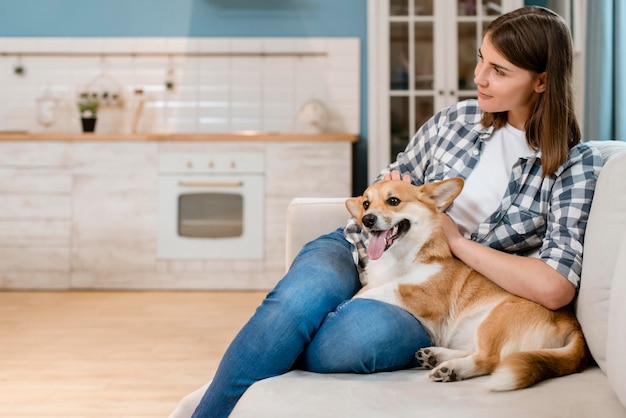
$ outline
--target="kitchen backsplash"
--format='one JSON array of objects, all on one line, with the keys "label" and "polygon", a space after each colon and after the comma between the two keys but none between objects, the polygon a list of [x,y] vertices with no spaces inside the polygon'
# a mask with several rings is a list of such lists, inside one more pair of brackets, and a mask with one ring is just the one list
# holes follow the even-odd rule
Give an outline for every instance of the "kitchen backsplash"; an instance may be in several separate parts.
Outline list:
[{"label": "kitchen backsplash", "polygon": [[322,118],[324,131],[359,133],[360,105],[360,47],[358,38],[0,38],[0,131],[61,132],[81,132],[77,102],[81,93],[104,95],[106,99],[99,110],[96,132],[107,133],[213,133],[251,130],[289,133],[309,130],[311,118],[298,120],[303,105],[311,102],[322,103],[328,117]]}]

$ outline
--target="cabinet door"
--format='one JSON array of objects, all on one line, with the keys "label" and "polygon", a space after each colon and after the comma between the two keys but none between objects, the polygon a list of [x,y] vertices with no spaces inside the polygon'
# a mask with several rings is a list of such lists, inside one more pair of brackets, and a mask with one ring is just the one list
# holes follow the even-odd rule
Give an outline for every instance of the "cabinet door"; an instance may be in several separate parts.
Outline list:
[{"label": "cabinet door", "polygon": [[43,143],[27,141],[0,142],[0,287],[10,289],[66,289],[69,285],[70,263],[70,246],[71,194],[72,188],[71,161],[68,144],[64,142],[51,142]]},{"label": "cabinet door", "polygon": [[404,149],[418,128],[440,109],[461,100],[475,97],[474,70],[477,60],[477,52],[487,25],[500,14],[524,5],[521,0],[386,0],[370,0],[368,12],[371,16],[370,21],[370,84],[369,130],[370,134],[369,153],[369,172],[372,179]]}]

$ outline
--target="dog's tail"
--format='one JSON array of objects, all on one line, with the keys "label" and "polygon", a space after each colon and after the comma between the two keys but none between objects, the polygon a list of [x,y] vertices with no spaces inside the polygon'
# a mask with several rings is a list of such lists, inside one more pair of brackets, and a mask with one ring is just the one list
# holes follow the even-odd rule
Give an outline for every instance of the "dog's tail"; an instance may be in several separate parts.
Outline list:
[{"label": "dog's tail", "polygon": [[517,352],[512,353],[503,359],[489,379],[486,384],[489,389],[495,391],[508,391],[526,388],[546,379],[562,376],[582,371],[586,368],[589,356],[588,349],[582,332],[576,323],[576,328],[567,335],[565,345],[561,347]]}]

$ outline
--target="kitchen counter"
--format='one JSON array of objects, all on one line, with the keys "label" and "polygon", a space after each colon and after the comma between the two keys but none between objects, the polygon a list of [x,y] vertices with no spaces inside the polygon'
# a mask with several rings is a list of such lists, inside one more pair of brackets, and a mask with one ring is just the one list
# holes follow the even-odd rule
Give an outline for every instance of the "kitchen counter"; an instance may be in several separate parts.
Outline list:
[{"label": "kitchen counter", "polygon": [[110,133],[103,134],[97,133],[32,133],[15,131],[17,132],[0,132],[0,141],[127,141],[255,141],[278,142],[330,142],[357,142],[359,138],[357,134],[335,133],[312,134],[294,133],[237,132],[225,133],[210,133],[144,134]]},{"label": "kitchen counter", "polygon": [[[352,194],[352,155],[354,135],[260,135],[215,135],[199,134],[193,135],[35,134],[1,132],[0,140],[0,289],[129,289],[232,290],[271,289],[284,272],[286,209],[294,197],[342,197]],[[255,192],[264,192],[262,207],[263,258],[221,259],[202,258],[190,259],[181,256],[163,257],[158,256],[158,226],[167,222],[159,218],[164,176],[159,175],[161,157],[167,155],[202,156],[206,155],[245,156],[250,153],[262,154],[264,186],[256,186]],[[170,213],[168,222],[176,223],[176,216]],[[214,175],[228,181],[232,176]],[[247,172],[240,177],[249,179],[251,172]]]}]

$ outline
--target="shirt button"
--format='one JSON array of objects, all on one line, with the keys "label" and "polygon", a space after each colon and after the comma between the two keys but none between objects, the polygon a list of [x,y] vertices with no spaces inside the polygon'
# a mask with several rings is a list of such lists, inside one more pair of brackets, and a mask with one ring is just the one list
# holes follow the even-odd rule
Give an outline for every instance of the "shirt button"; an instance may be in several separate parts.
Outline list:
[{"label": "shirt button", "polygon": [[479,155],[479,151],[478,149],[474,149],[472,152],[474,156],[475,154],[475,156]]}]

